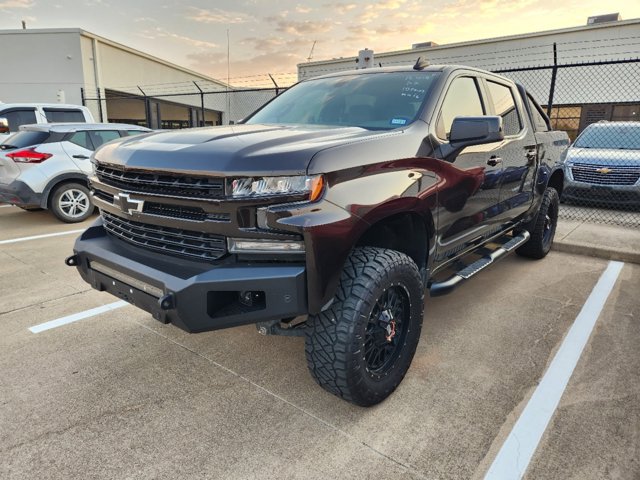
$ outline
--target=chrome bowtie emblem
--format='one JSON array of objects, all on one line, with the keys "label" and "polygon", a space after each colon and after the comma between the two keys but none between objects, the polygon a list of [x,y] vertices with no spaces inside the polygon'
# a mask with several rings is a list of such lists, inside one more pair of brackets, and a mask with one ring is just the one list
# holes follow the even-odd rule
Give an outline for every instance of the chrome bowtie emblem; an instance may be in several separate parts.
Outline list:
[{"label": "chrome bowtie emblem", "polygon": [[612,169],[605,167],[600,168],[596,169],[596,172],[602,174],[607,174],[612,172]]},{"label": "chrome bowtie emblem", "polygon": [[131,199],[129,194],[125,193],[120,193],[115,195],[114,196],[114,205],[119,206],[122,211],[131,215],[135,212],[140,213],[143,211],[144,204],[144,200],[139,200]]}]

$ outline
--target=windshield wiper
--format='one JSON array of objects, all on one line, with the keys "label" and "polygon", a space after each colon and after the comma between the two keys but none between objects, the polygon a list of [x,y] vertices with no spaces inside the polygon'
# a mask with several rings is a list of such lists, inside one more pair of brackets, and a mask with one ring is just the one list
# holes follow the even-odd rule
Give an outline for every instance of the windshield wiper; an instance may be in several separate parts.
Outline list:
[{"label": "windshield wiper", "polygon": [[18,147],[13,145],[7,144],[4,144],[0,145],[0,150],[5,150],[18,148]]}]

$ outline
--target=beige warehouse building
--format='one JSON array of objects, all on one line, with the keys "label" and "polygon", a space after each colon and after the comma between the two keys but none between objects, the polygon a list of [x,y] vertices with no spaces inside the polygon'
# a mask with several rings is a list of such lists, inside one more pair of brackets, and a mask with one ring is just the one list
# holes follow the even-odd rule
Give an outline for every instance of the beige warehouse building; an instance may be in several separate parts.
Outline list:
[{"label": "beige warehouse building", "polygon": [[[32,102],[87,104],[97,120],[138,124],[158,128],[180,128],[228,123],[229,99],[222,95],[199,96],[199,90],[225,92],[227,85],[220,81],[77,28],[55,29],[0,30],[0,64],[4,66],[0,81],[0,101],[5,103]],[[192,95],[173,95],[162,85],[173,85],[174,90]]]}]

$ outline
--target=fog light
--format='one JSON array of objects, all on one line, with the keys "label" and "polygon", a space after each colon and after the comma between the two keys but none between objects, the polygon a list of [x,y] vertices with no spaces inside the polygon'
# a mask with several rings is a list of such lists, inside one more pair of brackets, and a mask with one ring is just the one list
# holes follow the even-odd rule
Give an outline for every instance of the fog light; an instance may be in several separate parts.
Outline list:
[{"label": "fog light", "polygon": [[229,252],[234,253],[304,253],[305,249],[304,242],[300,241],[273,240],[251,239],[238,239],[230,238],[228,241]]}]

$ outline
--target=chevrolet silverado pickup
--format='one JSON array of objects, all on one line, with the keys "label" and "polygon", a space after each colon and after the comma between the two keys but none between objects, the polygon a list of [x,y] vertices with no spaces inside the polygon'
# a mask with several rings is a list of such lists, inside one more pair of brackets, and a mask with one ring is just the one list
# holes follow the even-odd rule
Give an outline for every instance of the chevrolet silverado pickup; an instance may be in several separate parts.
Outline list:
[{"label": "chevrolet silverado pickup", "polygon": [[563,181],[561,158],[569,144],[566,133],[552,131],[547,116],[523,86],[501,76],[465,66],[430,66],[418,61],[414,67],[367,69],[337,73],[301,81],[236,125],[146,134],[109,143],[94,153],[91,192],[101,217],[79,237],[67,262],[95,289],[108,292],[150,313],[157,320],[194,333],[254,323],[260,333],[305,337],[308,368],[320,387],[356,405],[369,406],[383,401],[400,384],[412,361],[422,329],[425,290],[432,296],[443,295],[510,252],[538,259],[548,254],[554,236]]}]

